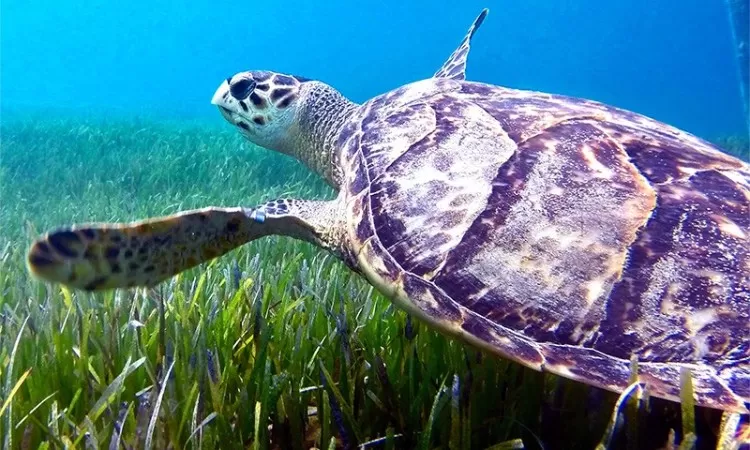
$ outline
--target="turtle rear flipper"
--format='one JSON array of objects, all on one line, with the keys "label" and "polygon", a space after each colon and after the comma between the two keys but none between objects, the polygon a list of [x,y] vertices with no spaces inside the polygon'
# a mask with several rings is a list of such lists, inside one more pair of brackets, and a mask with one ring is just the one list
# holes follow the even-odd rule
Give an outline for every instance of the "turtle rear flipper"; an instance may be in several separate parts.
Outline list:
[{"label": "turtle rear flipper", "polygon": [[225,209],[209,208],[198,210],[188,211],[175,215],[126,224],[87,224],[51,232],[34,243],[28,252],[27,263],[31,273],[44,280],[61,283],[77,289],[92,290],[138,286],[152,286],[178,273],[223,254],[261,235],[262,227],[247,215],[251,210],[240,208]]},{"label": "turtle rear flipper", "polygon": [[488,14],[489,10],[485,8],[480,13],[470,27],[467,33],[460,44],[444,63],[440,69],[435,73],[434,78],[447,78],[455,80],[465,80],[467,74],[465,74],[468,55],[472,38],[477,30],[481,25]]}]

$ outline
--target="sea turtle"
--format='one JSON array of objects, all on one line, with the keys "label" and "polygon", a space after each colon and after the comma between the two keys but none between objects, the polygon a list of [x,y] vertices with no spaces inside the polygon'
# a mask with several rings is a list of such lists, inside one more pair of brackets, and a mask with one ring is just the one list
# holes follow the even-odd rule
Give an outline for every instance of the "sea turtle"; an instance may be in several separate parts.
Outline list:
[{"label": "sea turtle", "polygon": [[411,83],[357,105],[323,82],[267,71],[244,71],[224,80],[212,98],[224,118],[255,144],[296,157],[337,189],[337,199],[326,201],[283,199],[248,208],[208,208],[127,224],[86,224],[51,232],[34,243],[28,254],[28,268],[40,278],[87,290],[153,285],[262,236],[283,235],[307,241],[331,251],[400,307],[439,330],[519,363],[617,392],[629,385],[632,359],[638,360],[639,378],[653,395],[679,401],[681,369],[691,369],[697,405],[747,413],[750,401],[750,166],[692,135],[646,117],[589,100],[507,88],[465,80],[466,61],[472,37],[488,12],[482,11],[459,46],[433,77]]}]

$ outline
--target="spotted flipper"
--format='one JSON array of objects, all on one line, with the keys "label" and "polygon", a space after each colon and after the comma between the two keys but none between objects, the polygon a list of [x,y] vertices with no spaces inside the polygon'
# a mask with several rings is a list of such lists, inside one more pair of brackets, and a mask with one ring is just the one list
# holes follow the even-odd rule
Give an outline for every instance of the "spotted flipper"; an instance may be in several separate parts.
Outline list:
[{"label": "spotted flipper", "polygon": [[467,59],[470,48],[471,41],[476,31],[481,25],[488,14],[489,10],[485,8],[474,21],[458,48],[454,51],[440,69],[435,73],[434,78],[447,78],[455,80],[465,80],[466,76],[465,74]]},{"label": "spotted flipper", "polygon": [[29,270],[39,278],[88,291],[137,286],[152,286],[178,273],[219,256],[249,241],[270,233],[261,223],[256,210],[240,208],[222,209],[216,207],[198,210],[186,211],[175,215],[126,224],[90,224],[54,231],[33,243],[28,253],[27,262]]}]

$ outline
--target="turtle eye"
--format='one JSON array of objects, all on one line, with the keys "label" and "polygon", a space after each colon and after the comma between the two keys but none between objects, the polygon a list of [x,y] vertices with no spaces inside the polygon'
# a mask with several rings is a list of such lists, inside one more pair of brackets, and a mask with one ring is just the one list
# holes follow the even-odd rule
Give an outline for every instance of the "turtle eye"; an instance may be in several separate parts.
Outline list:
[{"label": "turtle eye", "polygon": [[247,98],[251,93],[254,89],[256,84],[253,80],[246,78],[241,78],[233,82],[230,82],[230,94],[237,100],[243,100]]}]

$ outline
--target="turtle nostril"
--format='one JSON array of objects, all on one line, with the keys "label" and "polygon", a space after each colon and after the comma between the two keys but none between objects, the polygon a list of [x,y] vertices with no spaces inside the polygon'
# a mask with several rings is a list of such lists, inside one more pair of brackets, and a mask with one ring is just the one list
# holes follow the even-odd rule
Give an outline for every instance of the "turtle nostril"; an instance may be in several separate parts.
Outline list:
[{"label": "turtle nostril", "polygon": [[230,93],[234,98],[238,100],[242,100],[246,99],[255,88],[255,81],[245,78],[243,78],[230,85]]}]

